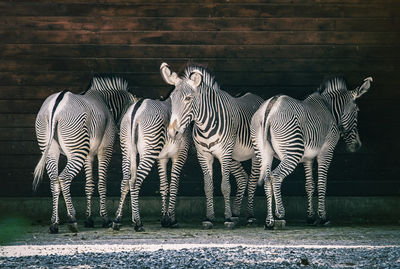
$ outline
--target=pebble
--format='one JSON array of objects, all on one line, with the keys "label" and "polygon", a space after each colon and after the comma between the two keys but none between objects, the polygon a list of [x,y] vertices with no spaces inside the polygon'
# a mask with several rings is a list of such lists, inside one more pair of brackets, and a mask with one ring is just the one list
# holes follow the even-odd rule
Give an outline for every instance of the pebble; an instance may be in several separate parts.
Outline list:
[{"label": "pebble", "polygon": [[[71,255],[45,255],[18,257],[0,257],[0,268],[66,268],[70,267],[85,268],[188,268],[302,268],[309,266],[320,268],[339,268],[346,267],[369,268],[400,268],[399,248],[393,247],[374,249],[357,248],[353,249],[328,249],[323,252],[319,249],[301,248],[294,249],[284,248],[278,252],[271,248],[264,248],[243,247],[227,248],[203,247],[190,249],[170,250],[142,251],[103,253],[78,253]],[[358,257],[356,261],[353,257]]]}]

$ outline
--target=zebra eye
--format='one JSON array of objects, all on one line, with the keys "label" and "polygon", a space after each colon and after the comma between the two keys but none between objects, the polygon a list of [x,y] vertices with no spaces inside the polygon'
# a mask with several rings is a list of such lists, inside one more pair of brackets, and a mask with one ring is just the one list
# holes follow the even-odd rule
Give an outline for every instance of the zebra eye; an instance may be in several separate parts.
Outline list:
[{"label": "zebra eye", "polygon": [[185,100],[187,102],[192,100],[192,96],[187,96],[184,98],[184,102]]}]

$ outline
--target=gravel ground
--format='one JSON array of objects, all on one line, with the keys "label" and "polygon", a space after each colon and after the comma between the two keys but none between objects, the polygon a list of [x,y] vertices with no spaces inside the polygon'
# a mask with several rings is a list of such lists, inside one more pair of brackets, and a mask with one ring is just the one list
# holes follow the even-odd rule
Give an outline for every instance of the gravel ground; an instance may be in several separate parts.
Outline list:
[{"label": "gravel ground", "polygon": [[137,233],[127,224],[119,231],[98,228],[87,229],[80,226],[80,233],[68,233],[66,225],[60,226],[60,234],[52,235],[47,233],[48,226],[34,225],[21,221],[12,221],[5,225],[0,223],[0,229],[3,231],[8,229],[7,234],[14,233],[15,237],[0,236],[0,268],[305,268],[400,268],[400,227],[387,225],[377,226],[355,226],[309,227],[301,224],[289,226],[284,230],[265,231],[262,227],[239,227],[233,230],[225,230],[222,224],[217,224],[213,230],[202,230],[199,223],[184,223],[177,229],[160,228],[158,221],[146,223],[146,232]]}]

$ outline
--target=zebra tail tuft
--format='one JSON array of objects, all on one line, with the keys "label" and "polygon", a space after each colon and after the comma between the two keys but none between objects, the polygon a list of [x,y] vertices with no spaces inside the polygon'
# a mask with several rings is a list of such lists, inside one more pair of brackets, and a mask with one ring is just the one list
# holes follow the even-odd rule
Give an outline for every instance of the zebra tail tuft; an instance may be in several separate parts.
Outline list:
[{"label": "zebra tail tuft", "polygon": [[48,146],[44,152],[43,152],[41,157],[38,163],[35,168],[34,173],[34,179],[32,185],[32,189],[35,193],[40,182],[43,177],[43,174],[45,169],[47,153],[48,153]]}]

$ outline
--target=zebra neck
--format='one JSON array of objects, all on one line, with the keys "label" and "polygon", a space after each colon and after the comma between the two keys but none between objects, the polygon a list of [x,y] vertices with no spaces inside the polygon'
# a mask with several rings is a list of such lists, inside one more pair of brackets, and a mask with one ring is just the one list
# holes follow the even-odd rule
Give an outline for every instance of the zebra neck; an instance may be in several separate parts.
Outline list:
[{"label": "zebra neck", "polygon": [[216,92],[210,91],[211,94],[201,96],[201,101],[196,113],[195,122],[197,129],[197,133],[199,136],[207,139],[217,134],[221,135],[223,131],[225,123],[223,119],[226,114],[226,109],[224,109],[222,101],[219,95],[214,93]]},{"label": "zebra neck", "polygon": [[330,111],[334,118],[338,126],[342,125],[341,124],[341,116],[343,112],[342,106],[340,103],[340,98],[337,96],[329,94],[321,94],[321,99],[329,111]]}]

